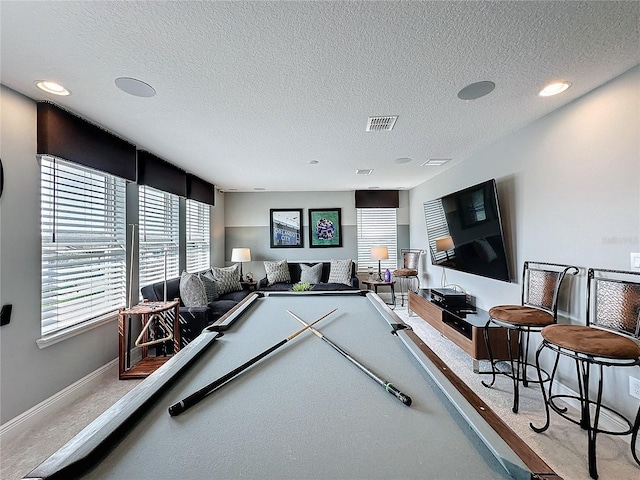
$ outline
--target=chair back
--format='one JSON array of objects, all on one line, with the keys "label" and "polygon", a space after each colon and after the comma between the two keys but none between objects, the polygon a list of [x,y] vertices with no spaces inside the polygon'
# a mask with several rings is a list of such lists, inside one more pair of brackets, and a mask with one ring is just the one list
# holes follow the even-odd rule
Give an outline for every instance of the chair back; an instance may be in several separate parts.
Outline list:
[{"label": "chair back", "polygon": [[421,250],[416,250],[402,249],[401,252],[403,260],[403,268],[408,269],[417,270],[420,256],[423,251]]},{"label": "chair back", "polygon": [[523,276],[522,305],[526,305],[536,307],[547,311],[553,315],[555,321],[557,317],[558,299],[561,286],[567,274],[575,275],[579,271],[577,267],[567,265],[538,262],[524,262]]},{"label": "chair back", "polygon": [[590,268],[587,275],[588,283],[587,291],[588,295],[587,302],[587,325],[602,328],[640,341],[640,273],[612,270],[596,269]]}]

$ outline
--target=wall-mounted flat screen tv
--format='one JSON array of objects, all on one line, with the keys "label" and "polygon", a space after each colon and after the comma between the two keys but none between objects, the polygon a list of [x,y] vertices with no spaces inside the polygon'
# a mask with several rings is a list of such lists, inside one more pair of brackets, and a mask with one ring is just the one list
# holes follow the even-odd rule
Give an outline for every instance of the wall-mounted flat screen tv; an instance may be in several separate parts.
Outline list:
[{"label": "wall-mounted flat screen tv", "polygon": [[505,245],[495,180],[492,179],[454,193],[424,203],[424,209],[429,247],[433,265],[442,266],[469,273],[509,282],[510,278],[509,264]]}]

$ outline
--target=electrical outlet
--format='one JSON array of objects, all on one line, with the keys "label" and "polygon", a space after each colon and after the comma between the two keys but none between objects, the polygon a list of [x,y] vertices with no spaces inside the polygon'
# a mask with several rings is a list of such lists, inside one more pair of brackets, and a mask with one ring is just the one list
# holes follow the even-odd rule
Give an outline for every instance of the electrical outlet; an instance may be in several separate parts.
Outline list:
[{"label": "electrical outlet", "polygon": [[638,270],[640,270],[640,253],[636,252],[632,252],[631,251],[630,256],[631,269]]},{"label": "electrical outlet", "polygon": [[630,376],[629,377],[629,394],[634,397],[638,399],[640,399],[640,379]]}]

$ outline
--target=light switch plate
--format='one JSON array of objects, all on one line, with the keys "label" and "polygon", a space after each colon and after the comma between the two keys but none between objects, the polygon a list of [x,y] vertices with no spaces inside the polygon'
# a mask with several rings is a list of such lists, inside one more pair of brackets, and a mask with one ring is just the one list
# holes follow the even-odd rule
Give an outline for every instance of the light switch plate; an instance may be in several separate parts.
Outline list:
[{"label": "light switch plate", "polygon": [[631,252],[630,254],[630,258],[631,268],[636,270],[640,270],[640,253],[636,252]]}]

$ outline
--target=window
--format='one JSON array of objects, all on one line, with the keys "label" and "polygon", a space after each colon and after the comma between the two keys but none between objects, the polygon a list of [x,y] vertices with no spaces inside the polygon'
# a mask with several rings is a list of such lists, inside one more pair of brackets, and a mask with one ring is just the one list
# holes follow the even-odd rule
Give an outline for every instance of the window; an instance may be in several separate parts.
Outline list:
[{"label": "window", "polygon": [[84,322],[111,314],[125,305],[126,276],[125,180],[93,169],[48,156],[41,156],[41,227],[42,273],[41,328],[43,336]]},{"label": "window", "polygon": [[357,215],[357,233],[358,267],[358,271],[366,271],[369,267],[373,267],[376,272],[378,268],[378,260],[371,260],[371,247],[376,246],[388,246],[389,260],[382,260],[380,264],[382,271],[387,269],[393,270],[397,268],[397,231],[396,208],[363,208],[361,209],[356,209]]},{"label": "window", "polygon": [[210,267],[210,206],[193,200],[186,199],[186,270],[189,272],[194,272],[206,269]]},{"label": "window", "polygon": [[179,197],[147,186],[140,186],[139,191],[139,286],[141,287],[170,278],[176,278],[179,274]]}]

